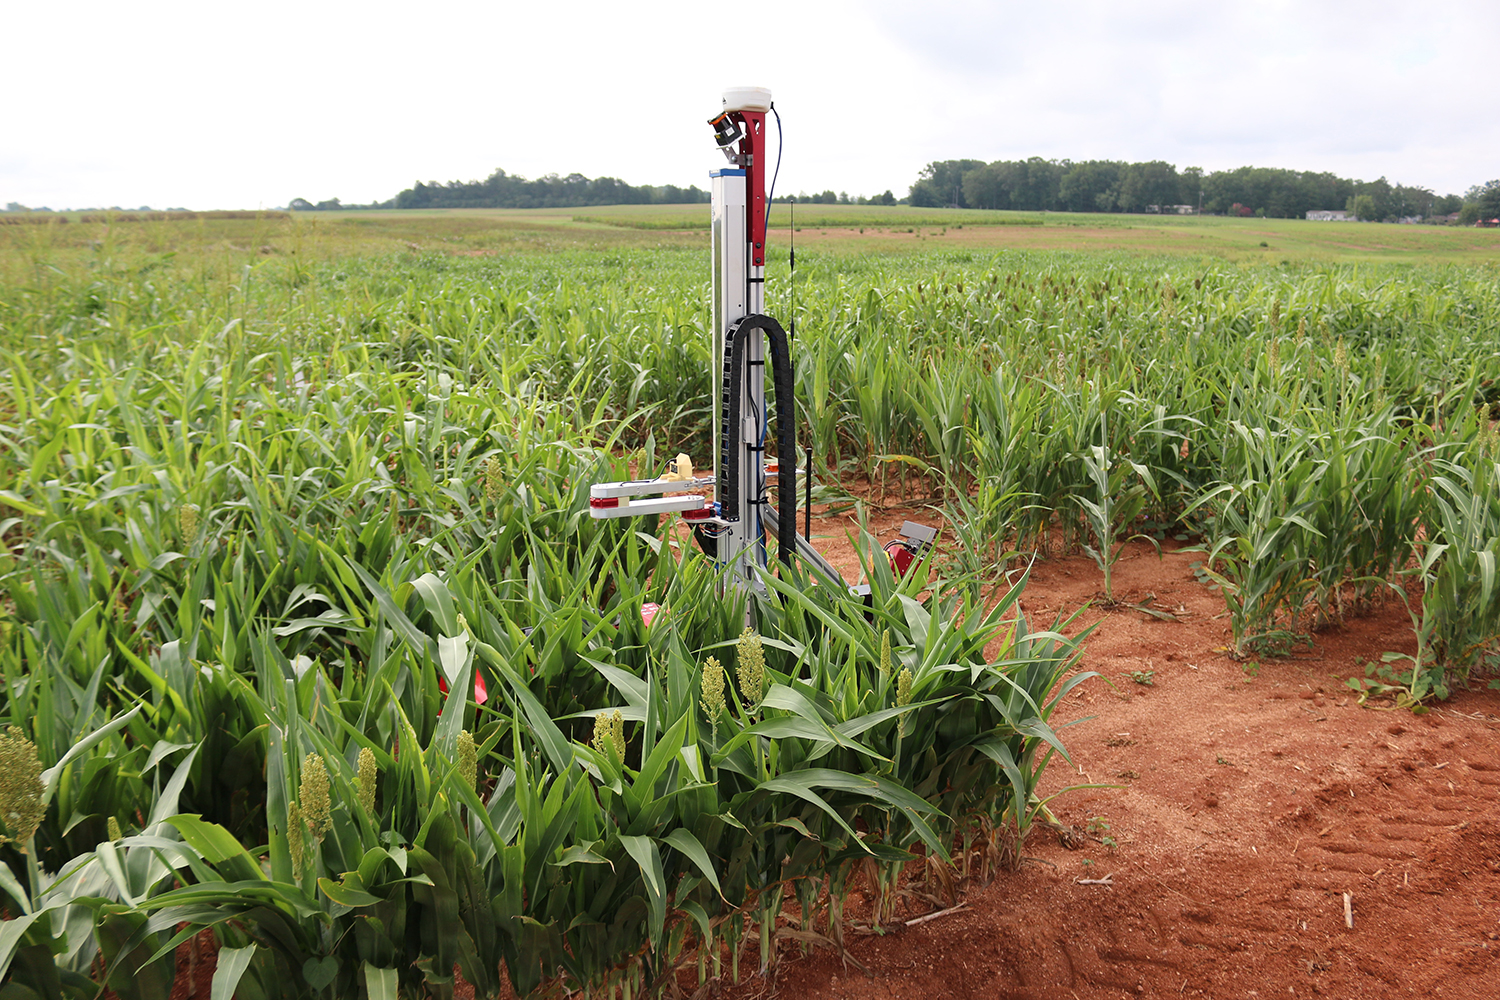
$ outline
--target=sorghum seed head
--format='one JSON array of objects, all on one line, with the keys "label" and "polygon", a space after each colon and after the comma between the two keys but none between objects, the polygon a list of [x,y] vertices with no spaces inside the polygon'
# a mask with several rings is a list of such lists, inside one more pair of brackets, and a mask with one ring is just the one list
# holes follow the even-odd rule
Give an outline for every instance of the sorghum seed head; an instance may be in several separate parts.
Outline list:
[{"label": "sorghum seed head", "polygon": [[493,503],[499,499],[503,491],[503,464],[497,456],[492,456],[486,463],[484,470],[484,491],[487,500]]},{"label": "sorghum seed head", "polygon": [[715,657],[709,656],[704,664],[701,679],[701,702],[704,712],[712,722],[723,712],[725,705],[724,693],[725,673],[723,666]]},{"label": "sorghum seed head", "polygon": [[316,843],[320,845],[332,825],[330,787],[329,777],[323,757],[310,752],[304,760],[299,791],[299,801],[310,832]]},{"label": "sorghum seed head", "polygon": [[904,667],[898,678],[896,703],[898,707],[904,707],[912,702],[912,687],[914,678],[909,668]]},{"label": "sorghum seed head", "polygon": [[357,784],[361,810],[368,816],[373,816],[377,786],[377,767],[375,757],[372,751],[367,747],[362,748],[358,756],[357,769]]},{"label": "sorghum seed head", "polygon": [[287,815],[287,831],[288,847],[293,871],[294,881],[300,881],[303,875],[305,859],[305,826],[299,804],[294,801],[289,805]]},{"label": "sorghum seed head", "polygon": [[741,692],[749,704],[758,702],[763,694],[765,681],[765,660],[761,637],[747,627],[737,642],[738,676]]},{"label": "sorghum seed head", "polygon": [[601,712],[596,715],[592,745],[597,752],[608,755],[612,752],[616,760],[623,760],[625,746],[622,713],[618,710],[611,712]]},{"label": "sorghum seed head", "polygon": [[41,779],[43,770],[36,745],[18,727],[10,726],[0,738],[0,817],[8,834],[0,834],[0,843],[17,842],[24,849],[45,816],[43,801],[45,787]]},{"label": "sorghum seed head", "polygon": [[477,787],[477,750],[471,733],[467,730],[461,730],[457,739],[458,772],[461,780],[471,789]]}]

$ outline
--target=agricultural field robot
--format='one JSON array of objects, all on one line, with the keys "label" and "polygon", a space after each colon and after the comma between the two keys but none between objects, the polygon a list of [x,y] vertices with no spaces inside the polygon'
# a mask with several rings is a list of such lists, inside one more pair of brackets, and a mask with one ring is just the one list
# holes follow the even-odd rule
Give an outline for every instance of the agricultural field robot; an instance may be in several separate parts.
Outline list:
[{"label": "agricultural field robot", "polygon": [[[777,557],[789,565],[797,554],[822,580],[860,595],[868,588],[851,588],[797,529],[796,474],[802,473],[810,506],[811,452],[806,469],[798,470],[791,331],[764,312],[765,265],[768,228],[767,173],[774,193],[775,176],[768,154],[767,115],[781,123],[767,88],[739,87],[724,91],[722,111],[708,122],[728,165],[711,172],[711,246],[713,303],[711,360],[713,448],[713,474],[698,474],[687,455],[679,455],[661,478],[593,484],[589,511],[595,519],[680,512],[704,552],[719,563],[727,586],[763,591],[762,573],[768,566],[767,534],[778,541]],[[894,571],[903,575],[931,546],[937,530],[907,521],[899,539],[885,546]],[[767,364],[778,410],[769,414],[766,397]],[[779,481],[776,506],[772,505],[768,484]],[[774,424],[774,445],[768,445],[768,429]]]}]

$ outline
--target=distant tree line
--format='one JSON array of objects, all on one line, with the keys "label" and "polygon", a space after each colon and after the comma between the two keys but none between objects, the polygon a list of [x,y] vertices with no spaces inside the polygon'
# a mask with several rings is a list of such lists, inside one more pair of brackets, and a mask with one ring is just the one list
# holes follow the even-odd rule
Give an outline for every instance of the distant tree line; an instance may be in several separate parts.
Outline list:
[{"label": "distant tree line", "polygon": [[[1500,217],[1500,179],[1473,187],[1464,196],[1438,195],[1428,188],[1391,183],[1383,177],[1367,182],[1316,172],[1250,166],[1211,173],[1194,166],[1180,171],[1165,161],[1055,160],[1034,157],[1013,161],[950,160],[928,163],[900,202],[890,190],[868,197],[833,191],[775,196],[777,203],[890,205],[1060,212],[1172,212],[1177,205],[1212,214],[1302,219],[1308,211],[1342,209],[1366,221],[1391,221],[1414,217],[1440,217],[1458,211],[1460,223]],[[288,207],[297,212],[367,208],[431,209],[446,208],[568,208],[610,205],[707,203],[710,195],[698,187],[631,185],[615,178],[549,174],[531,180],[499,169],[483,180],[417,183],[389,200],[368,205],[343,204],[337,198],[315,203],[296,197]]]},{"label": "distant tree line", "polygon": [[145,207],[136,212],[114,208],[105,210],[95,209],[80,210],[76,218],[45,208],[31,209],[24,207],[9,207],[0,214],[0,225],[29,224],[50,224],[65,225],[75,221],[82,224],[117,224],[141,222],[178,221],[186,220],[267,219],[289,218],[288,213],[282,210],[223,210],[193,211],[177,208],[158,211]]},{"label": "distant tree line", "polygon": [[1193,166],[1181,171],[1165,161],[1131,162],[1103,160],[1075,161],[1035,158],[1013,161],[948,160],[928,163],[910,189],[909,204],[922,207],[955,207],[1033,211],[1108,212],[1171,211],[1171,206],[1190,206],[1205,213],[1300,219],[1312,210],[1343,209],[1373,221],[1393,221],[1404,217],[1445,215],[1460,210],[1467,200],[1456,195],[1439,196],[1429,189],[1390,183],[1383,177],[1371,182],[1342,178],[1331,173],[1257,167],[1211,172]]},{"label": "distant tree line", "polygon": [[[99,213],[152,213],[158,211],[148,206],[141,206],[137,209],[124,209],[119,206],[112,206],[107,208],[95,207],[88,207],[76,209],[66,209],[62,211],[75,211]],[[34,206],[30,207],[21,203],[12,201],[7,203],[3,213],[7,214],[22,213],[53,213],[54,210],[46,206]],[[160,211],[168,213],[189,213],[186,208],[167,208]],[[193,213],[194,218],[206,213]]]},{"label": "distant tree line", "polygon": [[867,197],[863,195],[852,197],[846,192],[835,192],[831,190],[810,194],[803,192],[793,195],[774,196],[773,201],[777,203],[822,204],[887,205],[896,205],[901,203],[888,188],[881,194]]},{"label": "distant tree line", "polygon": [[695,186],[683,188],[675,185],[631,185],[612,177],[589,178],[579,173],[566,175],[548,174],[533,180],[498,169],[484,180],[416,183],[388,201],[369,205],[344,205],[337,199],[313,203],[301,198],[293,199],[289,207],[297,211],[333,210],[363,208],[431,209],[490,208],[564,208],[629,204],[678,204],[708,202],[709,193]]}]

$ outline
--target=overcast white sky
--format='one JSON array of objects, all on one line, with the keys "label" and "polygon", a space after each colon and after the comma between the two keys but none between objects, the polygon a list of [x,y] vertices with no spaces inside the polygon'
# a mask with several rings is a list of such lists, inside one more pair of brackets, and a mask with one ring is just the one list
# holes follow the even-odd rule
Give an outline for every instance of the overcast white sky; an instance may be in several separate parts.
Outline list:
[{"label": "overcast white sky", "polygon": [[1500,174],[1500,3],[1495,0],[1327,0],[990,2],[869,0],[627,3],[270,0],[246,6],[172,0],[18,2],[0,14],[6,45],[0,68],[0,201],[54,207],[272,207],[298,197],[364,202],[386,199],[416,180],[479,179],[498,167],[530,177],[550,172],[616,176],[631,183],[699,184],[719,161],[706,123],[726,85],[771,87],[787,131],[779,191],[904,192],[931,159],[1045,157],[1155,159],[1212,170],[1254,164],[1387,179],[1457,193]]}]

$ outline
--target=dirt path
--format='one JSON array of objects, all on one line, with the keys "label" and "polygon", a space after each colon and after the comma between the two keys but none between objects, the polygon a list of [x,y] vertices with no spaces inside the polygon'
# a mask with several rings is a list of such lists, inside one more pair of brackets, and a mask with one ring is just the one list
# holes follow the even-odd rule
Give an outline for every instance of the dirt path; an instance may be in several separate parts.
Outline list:
[{"label": "dirt path", "polygon": [[[1058,711],[1076,767],[1055,763],[1044,784],[1048,793],[1076,783],[1109,782],[1121,787],[1068,793],[1054,802],[1058,818],[1091,834],[1082,850],[1066,850],[1052,832],[1038,828],[1024,846],[1022,869],[968,890],[965,909],[923,924],[856,940],[850,952],[874,974],[870,978],[827,953],[786,961],[774,985],[752,980],[722,995],[797,998],[953,997],[1090,999],[1127,996],[1274,997],[1278,995],[1500,997],[1500,691],[1463,692],[1425,716],[1361,709],[1342,682],[1387,650],[1414,651],[1409,621],[1399,601],[1316,636],[1313,653],[1251,666],[1229,658],[1222,599],[1195,580],[1187,555],[1157,554],[1141,542],[1117,566],[1117,596],[1180,612],[1173,623],[1130,610],[1085,611],[1079,623],[1098,623],[1086,644],[1085,665],[1110,679],[1090,681]],[[1086,556],[1037,563],[1021,604],[1037,628],[1097,597],[1103,578]],[[844,529],[830,518],[814,526],[838,550]],[[894,535],[900,515],[876,518],[882,543]],[[834,562],[852,568],[852,553],[837,551]]]}]

